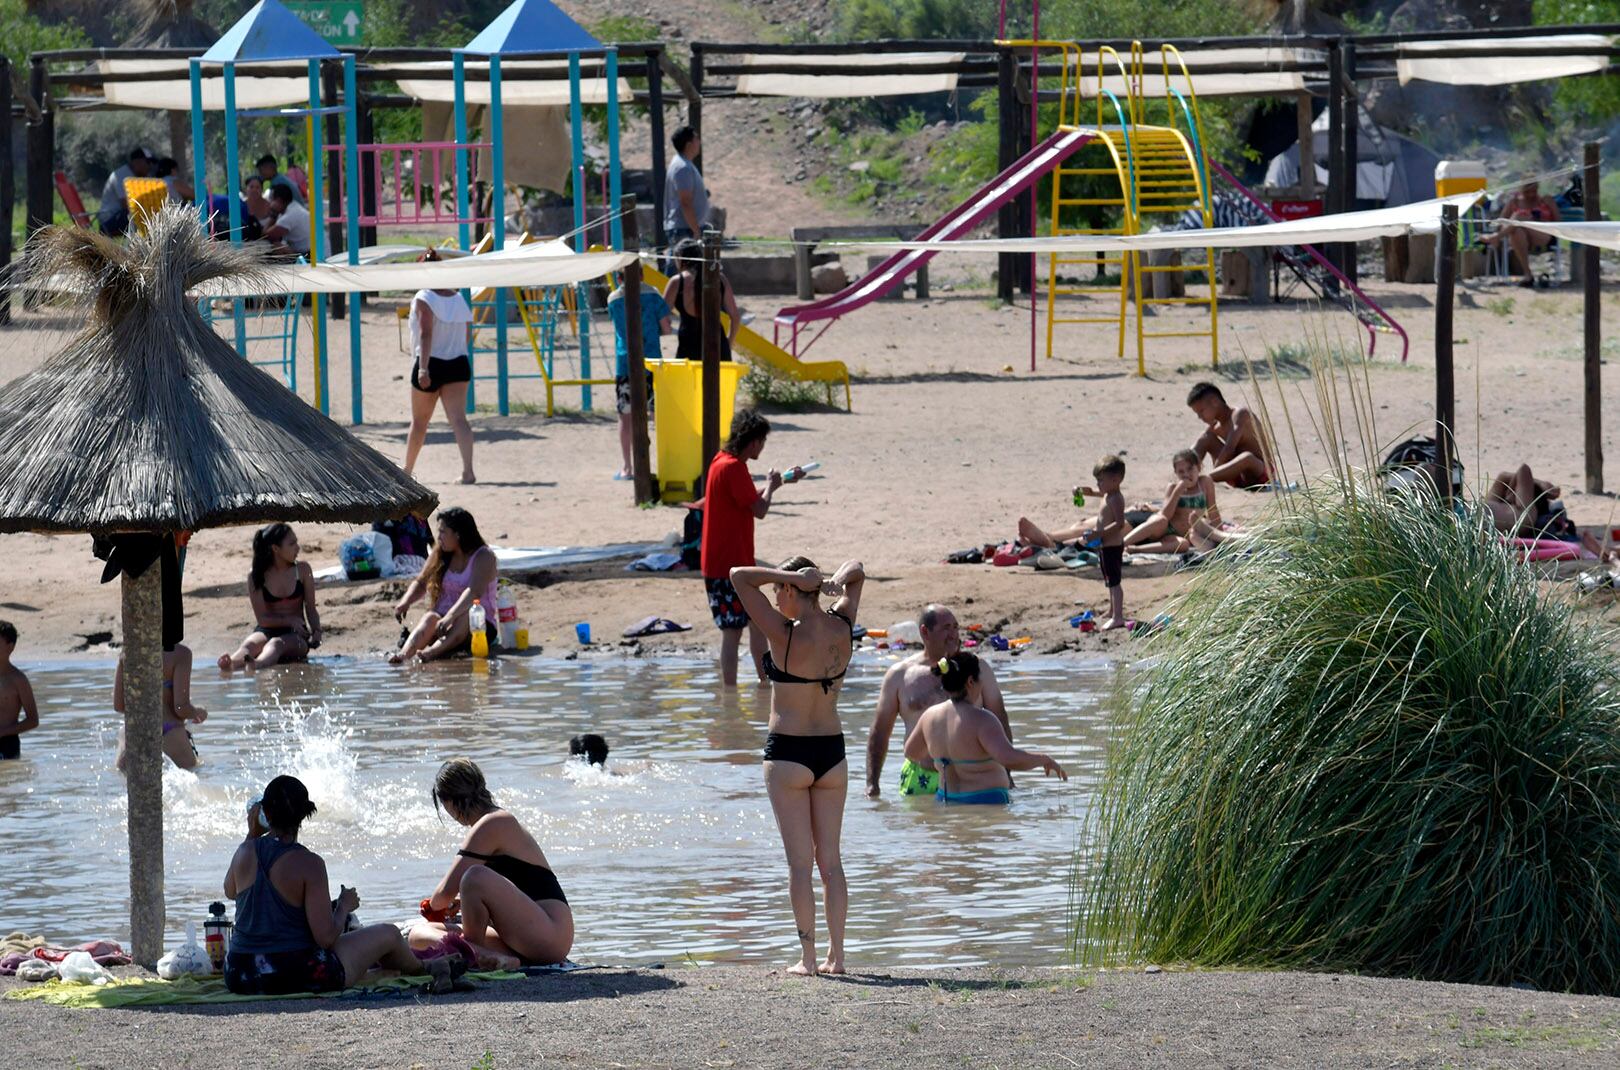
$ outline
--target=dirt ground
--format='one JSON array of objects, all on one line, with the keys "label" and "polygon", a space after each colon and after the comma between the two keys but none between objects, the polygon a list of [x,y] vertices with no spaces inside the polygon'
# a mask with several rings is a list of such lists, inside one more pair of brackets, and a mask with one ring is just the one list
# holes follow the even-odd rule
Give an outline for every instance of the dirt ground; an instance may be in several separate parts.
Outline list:
[{"label": "dirt ground", "polygon": [[[854,378],[854,412],[823,406],[770,414],[775,430],[756,471],[818,459],[823,469],[802,484],[784,488],[757,530],[758,552],[767,561],[802,552],[827,566],[858,556],[871,578],[861,618],[877,628],[912,615],[930,599],[956,605],[963,620],[1034,638],[1036,651],[1084,650],[1128,657],[1129,640],[1079,635],[1065,621],[1078,610],[1106,605],[1101,582],[1082,575],[939,563],[952,550],[1010,536],[1020,514],[1058,525],[1077,517],[1068,492],[1106,451],[1125,456],[1127,499],[1163,499],[1173,450],[1189,445],[1202,428],[1183,402],[1192,383],[1212,377],[1235,402],[1263,400],[1276,426],[1290,480],[1321,473],[1328,463],[1318,390],[1333,385],[1290,356],[1271,380],[1267,352],[1288,345],[1357,346],[1357,326],[1345,313],[1295,302],[1272,306],[1222,305],[1222,366],[1211,373],[1207,341],[1193,339],[1150,340],[1146,379],[1117,355],[1111,330],[1060,326],[1056,354],[1029,372],[1029,308],[999,308],[974,284],[992,265],[958,256],[935,275],[953,289],[927,301],[880,302],[837,324],[811,354],[847,361]],[[478,485],[463,488],[448,428],[436,423],[417,471],[447,504],[470,508],[488,539],[504,545],[557,546],[657,540],[682,526],[681,507],[635,508],[629,485],[611,480],[619,457],[610,390],[596,390],[596,411],[544,417],[542,388],[533,380],[513,384],[511,416],[482,411],[493,398],[492,384],[482,384],[476,416]],[[1469,284],[1457,312],[1458,439],[1471,483],[1523,461],[1562,485],[1576,521],[1599,528],[1616,519],[1613,498],[1582,493],[1580,297],[1573,291],[1536,292]],[[0,610],[23,632],[18,661],[82,654],[112,655],[106,639],[117,634],[118,591],[103,585],[86,536],[0,535]],[[573,624],[589,620],[598,639],[654,612],[698,626],[694,631],[636,649],[709,649],[716,637],[694,574],[635,575],[615,563],[532,574],[519,606],[534,640],[552,654],[574,652]],[[1433,427],[1432,289],[1382,284],[1373,287],[1413,336],[1407,364],[1387,336],[1366,368],[1375,441],[1386,444]],[[249,562],[249,529],[199,531],[191,543],[186,574],[188,640],[201,659],[216,656],[252,623],[242,584]],[[402,457],[408,387],[391,306],[365,312],[365,422],[355,433],[391,457]],[[390,647],[399,633],[387,606],[402,584],[381,582],[321,591],[326,654],[366,654]],[[65,342],[63,320],[27,312],[0,334],[0,381],[24,373]],[[1125,587],[1130,615],[1148,617],[1173,596],[1186,573],[1150,579],[1128,568]],[[332,413],[346,422],[350,398],[345,329],[334,330]],[[302,526],[305,554],[318,567],[333,563],[344,527]],[[1242,524],[1260,515],[1273,496],[1226,491],[1218,499],[1223,515]],[[1611,372],[1603,392],[1607,412],[1620,411],[1620,384]],[[1351,456],[1362,459],[1353,421],[1344,417]],[[1620,457],[1612,419],[1604,424],[1606,451]],[[755,297],[752,308],[767,324],[775,303]],[[1620,316],[1610,301],[1604,329],[1614,336]],[[307,397],[311,376],[306,343],[300,380]],[[577,407],[578,391],[562,391],[559,400]],[[513,368],[523,367],[528,351],[514,349]],[[1338,404],[1350,408],[1341,374]]]},{"label": "dirt ground", "polygon": [[858,971],[842,979],[805,980],[751,967],[692,968],[673,965],[663,969],[613,970],[490,984],[480,992],[443,997],[395,997],[117,1010],[74,1010],[0,999],[0,1030],[12,1050],[52,1051],[62,1065],[90,1068],[266,1066],[431,1068],[588,1067],[756,1067],[886,1066],[1071,1068],[1160,1067],[1612,1067],[1620,1047],[1620,1000],[1470,986],[1299,973],[1080,973],[1064,970]]}]

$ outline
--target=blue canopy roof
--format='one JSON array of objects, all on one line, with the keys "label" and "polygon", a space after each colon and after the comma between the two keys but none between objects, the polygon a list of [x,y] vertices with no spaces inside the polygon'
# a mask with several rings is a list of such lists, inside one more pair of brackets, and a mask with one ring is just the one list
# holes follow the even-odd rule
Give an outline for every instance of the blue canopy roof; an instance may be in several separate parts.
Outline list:
[{"label": "blue canopy roof", "polygon": [[203,61],[242,63],[333,58],[342,54],[277,0],[261,0],[213,44],[202,57]]},{"label": "blue canopy roof", "polygon": [[512,55],[546,53],[564,53],[601,50],[603,46],[598,40],[548,0],[516,0],[495,19],[460,51],[482,55]]}]

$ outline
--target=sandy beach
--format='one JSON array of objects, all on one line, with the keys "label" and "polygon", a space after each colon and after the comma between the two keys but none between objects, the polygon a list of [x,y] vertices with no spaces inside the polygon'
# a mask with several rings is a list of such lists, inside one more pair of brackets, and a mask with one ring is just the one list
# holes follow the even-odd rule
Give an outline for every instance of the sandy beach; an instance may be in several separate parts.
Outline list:
[{"label": "sandy beach", "polygon": [[477,993],[115,1010],[78,1010],[0,999],[0,1030],[13,1050],[54,1051],[64,1065],[83,1067],[301,1066],[315,1068],[702,1067],[936,1066],[985,1068],[1156,1067],[1609,1067],[1620,1050],[1620,1000],[1505,989],[1319,974],[1033,970],[861,971],[836,979],[802,980],[757,967],[694,968],[672,963],[661,969],[614,969],[490,984]]},{"label": "sandy beach", "polygon": [[[854,376],[854,407],[770,413],[775,431],[755,472],[818,459],[823,469],[801,485],[785,488],[756,534],[765,561],[803,552],[827,566],[859,556],[870,574],[862,621],[877,628],[911,616],[929,599],[956,605],[963,621],[1035,638],[1034,650],[1128,657],[1128,639],[1080,635],[1065,623],[1078,610],[1106,606],[1102,583],[1087,576],[939,563],[951,550],[1010,537],[1019,514],[1060,525],[1078,516],[1068,494],[1104,452],[1118,451],[1129,464],[1124,490],[1128,501],[1163,499],[1173,451],[1190,444],[1202,428],[1183,402],[1192,383],[1213,377],[1235,402],[1264,400],[1278,429],[1291,480],[1323,471],[1328,453],[1315,426],[1316,385],[1296,356],[1271,381],[1267,350],[1312,339],[1355,350],[1358,327],[1345,312],[1303,304],[1222,306],[1222,368],[1213,374],[1202,339],[1151,342],[1147,379],[1116,357],[1112,333],[1074,326],[1059,332],[1058,356],[1029,369],[1029,308],[996,308],[982,285],[991,265],[960,257],[943,260],[933,301],[880,302],[836,325],[811,355],[845,360]],[[619,461],[610,389],[597,388],[595,413],[578,412],[578,390],[559,392],[570,410],[546,419],[538,380],[513,384],[512,415],[476,414],[478,485],[463,488],[447,426],[436,423],[417,473],[449,504],[470,508],[490,541],[514,547],[657,541],[682,526],[683,508],[634,508],[630,486],[610,479]],[[1615,519],[1613,498],[1582,494],[1580,297],[1573,291],[1535,292],[1469,283],[1457,311],[1458,439],[1471,486],[1523,461],[1562,486],[1574,519],[1597,529]],[[709,650],[717,640],[696,575],[627,573],[620,562],[527,574],[519,607],[534,640],[552,655],[573,653],[576,621],[612,641],[635,620],[654,613],[694,625],[692,632],[612,650]],[[1,536],[0,611],[22,630],[18,659],[111,655],[117,628],[118,591],[101,585],[89,538]],[[1433,431],[1432,288],[1375,283],[1371,292],[1393,309],[1413,338],[1408,364],[1388,336],[1366,368],[1379,443]],[[252,623],[244,588],[251,530],[199,531],[191,543],[185,580],[188,641],[203,664],[233,643]],[[365,312],[365,440],[392,457],[403,456],[408,359],[399,349],[393,307],[383,304]],[[369,655],[391,647],[399,634],[388,608],[403,584],[385,581],[321,590],[326,654]],[[70,325],[43,313],[24,313],[0,338],[0,380],[22,374],[59,348]],[[1129,615],[1148,618],[1172,598],[1183,577],[1142,578],[1147,569],[1126,571]],[[347,528],[303,526],[305,556],[318,568],[332,564]],[[349,406],[347,331],[334,330],[333,413],[346,422]],[[1225,491],[1218,500],[1224,517],[1241,524],[1261,515],[1272,496]],[[1620,384],[1611,373],[1604,392],[1607,412],[1620,411]],[[754,297],[748,305],[766,321],[778,302]],[[1612,337],[1620,321],[1611,301],[1604,322]],[[300,384],[312,381],[305,344]],[[1607,454],[1620,457],[1610,420]],[[481,384],[480,403],[493,402],[492,384]],[[530,358],[517,348],[514,370]]]}]

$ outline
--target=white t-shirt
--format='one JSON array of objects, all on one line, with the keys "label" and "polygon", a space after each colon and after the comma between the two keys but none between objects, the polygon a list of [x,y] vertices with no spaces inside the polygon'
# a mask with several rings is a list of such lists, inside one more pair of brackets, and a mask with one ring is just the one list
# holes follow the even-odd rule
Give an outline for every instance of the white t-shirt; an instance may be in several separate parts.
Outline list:
[{"label": "white t-shirt", "polygon": [[124,180],[133,176],[133,169],[126,164],[113,171],[109,176],[103,188],[100,204],[98,208],[98,219],[104,222],[109,221],[120,212],[127,209],[127,202],[125,198]]},{"label": "white t-shirt", "polygon": [[447,296],[428,289],[416,291],[411,303],[409,321],[413,355],[420,355],[421,337],[420,310],[425,303],[433,318],[431,346],[427,355],[431,359],[451,359],[468,355],[468,337],[467,328],[473,317],[470,309],[460,290]]},{"label": "white t-shirt", "polygon": [[281,240],[292,250],[299,253],[308,254],[311,246],[311,219],[308,210],[302,205],[294,201],[277,217],[273,225],[284,228],[287,233]]}]

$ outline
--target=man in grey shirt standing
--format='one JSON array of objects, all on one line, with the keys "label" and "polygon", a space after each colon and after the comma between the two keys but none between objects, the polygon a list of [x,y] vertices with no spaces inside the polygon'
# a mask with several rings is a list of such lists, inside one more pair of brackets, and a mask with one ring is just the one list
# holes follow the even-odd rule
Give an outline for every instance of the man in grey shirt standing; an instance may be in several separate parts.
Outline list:
[{"label": "man in grey shirt standing", "polygon": [[700,136],[690,125],[684,125],[673,132],[672,143],[677,155],[666,175],[665,202],[665,227],[668,246],[672,249],[685,237],[700,237],[709,212],[709,198],[700,172],[693,162],[701,151]]}]

